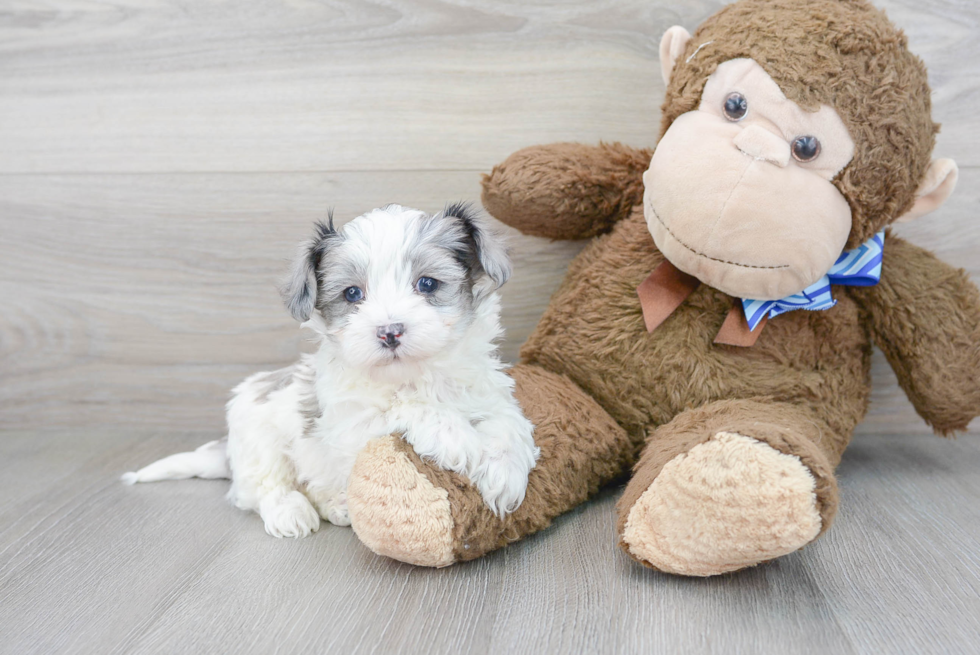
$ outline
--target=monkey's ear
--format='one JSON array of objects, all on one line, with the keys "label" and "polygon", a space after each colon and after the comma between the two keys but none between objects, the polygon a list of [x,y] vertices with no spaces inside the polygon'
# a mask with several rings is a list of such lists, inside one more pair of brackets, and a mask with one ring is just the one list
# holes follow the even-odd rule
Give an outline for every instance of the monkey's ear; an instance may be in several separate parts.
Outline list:
[{"label": "monkey's ear", "polygon": [[954,190],[958,179],[958,165],[951,159],[938,159],[932,161],[916,193],[916,199],[910,210],[898,218],[894,223],[902,223],[911,221],[934,211],[943,205],[950,196]]},{"label": "monkey's ear", "polygon": [[688,42],[691,38],[691,34],[684,28],[680,26],[672,26],[664,34],[660,43],[659,52],[662,74],[665,84],[668,84],[676,61],[682,56]]}]

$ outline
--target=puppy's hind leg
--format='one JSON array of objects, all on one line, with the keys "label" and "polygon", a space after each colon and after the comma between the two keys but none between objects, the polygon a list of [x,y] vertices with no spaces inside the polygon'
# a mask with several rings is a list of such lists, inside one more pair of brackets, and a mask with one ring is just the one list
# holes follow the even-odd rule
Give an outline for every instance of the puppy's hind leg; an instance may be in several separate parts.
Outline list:
[{"label": "puppy's hind leg", "polygon": [[297,477],[294,464],[288,454],[291,443],[301,436],[304,428],[304,419],[298,412],[294,389],[288,387],[270,397],[255,393],[254,375],[238,387],[228,406],[228,455],[232,476],[232,486],[227,496],[241,509],[250,509],[259,513],[263,520],[266,532],[275,537],[304,537],[318,530],[320,522],[318,514],[307,498],[298,490]]},{"label": "puppy's hind leg", "polygon": [[320,522],[317,512],[305,495],[298,490],[292,464],[284,454],[271,448],[263,448],[254,442],[241,444],[242,448],[233,455],[229,452],[233,470],[233,481],[228,497],[241,509],[255,510],[263,520],[265,531],[273,537],[304,537],[318,530]]}]

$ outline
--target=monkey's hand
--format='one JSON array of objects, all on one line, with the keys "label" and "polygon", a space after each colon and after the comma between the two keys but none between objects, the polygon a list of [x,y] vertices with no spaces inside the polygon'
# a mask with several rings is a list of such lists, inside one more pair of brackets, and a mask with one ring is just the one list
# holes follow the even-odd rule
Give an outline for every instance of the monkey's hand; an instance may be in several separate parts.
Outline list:
[{"label": "monkey's hand", "polygon": [[875,342],[885,354],[897,376],[899,383],[920,415],[941,435],[964,430],[972,419],[980,414],[980,293],[964,270],[952,268],[925,250],[889,234],[885,241],[881,281],[874,287],[849,288],[853,296],[868,312]]},{"label": "monkey's hand", "polygon": [[615,222],[628,216],[632,208],[642,201],[644,188],[642,176],[648,167],[653,153],[652,149],[635,149],[618,143],[589,146],[573,143],[558,143],[549,145],[530,147],[517,151],[483,177],[482,202],[487,211],[502,222],[530,235],[558,239],[580,239],[589,238],[608,230]]}]

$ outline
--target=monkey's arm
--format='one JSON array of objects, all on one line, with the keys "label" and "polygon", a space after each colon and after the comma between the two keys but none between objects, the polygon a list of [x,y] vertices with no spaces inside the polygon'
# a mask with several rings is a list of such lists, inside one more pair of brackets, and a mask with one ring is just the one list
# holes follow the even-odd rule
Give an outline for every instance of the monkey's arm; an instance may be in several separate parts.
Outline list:
[{"label": "monkey's arm", "polygon": [[852,294],[869,312],[874,340],[886,356],[897,376],[899,383],[920,415],[941,435],[965,429],[971,420],[980,414],[980,293],[964,271],[947,265],[929,252],[892,235],[887,235],[885,242],[881,281],[876,286],[850,289]]},{"label": "monkey's arm", "polygon": [[649,165],[653,150],[632,148],[618,143],[589,146],[573,143],[560,143],[530,147],[517,151],[483,177],[482,203],[491,215],[526,234],[557,239],[585,239],[606,231],[617,221],[626,217],[634,206],[642,201],[644,187],[642,177]]}]

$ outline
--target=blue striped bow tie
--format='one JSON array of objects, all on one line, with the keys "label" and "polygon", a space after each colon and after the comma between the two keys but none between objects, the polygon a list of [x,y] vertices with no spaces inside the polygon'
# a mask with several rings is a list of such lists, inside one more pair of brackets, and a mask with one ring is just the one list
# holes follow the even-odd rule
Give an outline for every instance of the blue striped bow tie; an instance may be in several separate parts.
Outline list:
[{"label": "blue striped bow tie", "polygon": [[742,299],[743,310],[750,329],[754,330],[765,317],[771,318],[790,311],[801,309],[815,311],[828,309],[837,304],[831,293],[831,284],[857,286],[874,286],[880,281],[883,252],[884,231],[881,231],[859,247],[842,253],[838,260],[822,278],[799,293],[777,300],[764,301],[747,299]]}]

